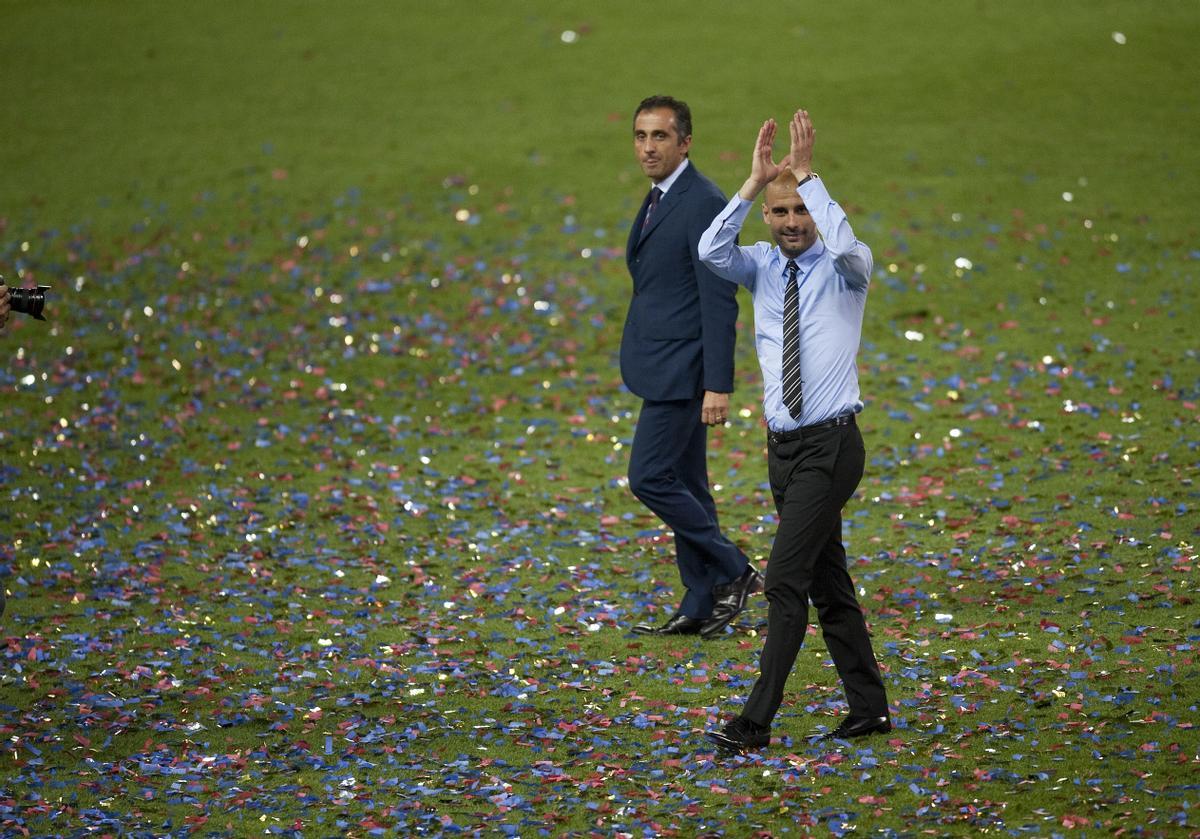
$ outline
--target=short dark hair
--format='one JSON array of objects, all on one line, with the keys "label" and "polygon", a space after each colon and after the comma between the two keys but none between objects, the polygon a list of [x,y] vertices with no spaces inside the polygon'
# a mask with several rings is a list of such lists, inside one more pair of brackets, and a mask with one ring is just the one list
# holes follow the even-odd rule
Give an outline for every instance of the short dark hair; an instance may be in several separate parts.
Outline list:
[{"label": "short dark hair", "polygon": [[680,143],[692,135],[692,120],[689,106],[683,101],[664,95],[655,95],[647,97],[640,102],[635,112],[634,118],[636,122],[637,115],[645,111],[661,108],[668,108],[673,111]]}]

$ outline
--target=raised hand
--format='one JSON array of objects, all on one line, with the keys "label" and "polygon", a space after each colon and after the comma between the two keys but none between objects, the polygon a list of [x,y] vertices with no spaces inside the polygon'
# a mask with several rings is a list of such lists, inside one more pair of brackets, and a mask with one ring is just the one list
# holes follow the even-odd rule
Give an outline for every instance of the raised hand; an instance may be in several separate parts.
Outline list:
[{"label": "raised hand", "polygon": [[806,110],[801,109],[795,112],[790,123],[791,147],[789,158],[789,166],[799,181],[812,173],[811,164],[815,134],[815,130]]},{"label": "raised hand", "polygon": [[785,158],[779,163],[775,162],[773,156],[773,145],[778,127],[774,119],[767,119],[763,124],[758,133],[753,153],[751,174],[739,192],[744,199],[753,200],[762,189],[790,165],[790,158]]},{"label": "raised hand", "polygon": [[768,119],[763,124],[759,131],[755,146],[752,162],[751,178],[763,186],[775,179],[785,167],[787,159],[780,163],[775,163],[773,159],[773,145],[776,134],[777,127],[774,119]]}]

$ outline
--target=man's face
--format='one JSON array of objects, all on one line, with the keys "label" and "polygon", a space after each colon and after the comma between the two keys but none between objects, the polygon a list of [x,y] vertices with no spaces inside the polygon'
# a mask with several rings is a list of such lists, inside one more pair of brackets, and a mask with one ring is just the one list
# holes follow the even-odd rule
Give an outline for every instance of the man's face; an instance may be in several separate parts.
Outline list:
[{"label": "man's face", "polygon": [[811,247],[817,239],[817,228],[802,199],[790,183],[781,184],[773,182],[767,185],[763,209],[764,219],[769,226],[774,240],[779,246],[783,255],[789,258],[797,257]]},{"label": "man's face", "polygon": [[635,118],[633,135],[636,155],[645,175],[655,181],[661,181],[671,174],[685,158],[691,142],[691,137],[679,138],[676,125],[674,111],[670,108],[662,107],[639,112]]}]

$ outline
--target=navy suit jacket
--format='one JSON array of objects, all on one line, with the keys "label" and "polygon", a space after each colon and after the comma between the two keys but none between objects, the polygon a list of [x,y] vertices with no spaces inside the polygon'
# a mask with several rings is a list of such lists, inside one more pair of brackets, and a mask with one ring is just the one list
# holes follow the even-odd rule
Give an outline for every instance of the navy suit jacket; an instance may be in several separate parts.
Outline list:
[{"label": "navy suit jacket", "polygon": [[735,284],[722,280],[699,261],[697,250],[700,237],[727,203],[719,189],[690,163],[660,201],[644,233],[642,229],[648,205],[648,195],[633,224],[627,244],[627,265],[633,281],[633,292],[624,327],[620,355],[622,377],[629,390],[644,399],[656,401],[691,399],[706,391],[725,393],[733,392],[735,329],[738,307]]}]

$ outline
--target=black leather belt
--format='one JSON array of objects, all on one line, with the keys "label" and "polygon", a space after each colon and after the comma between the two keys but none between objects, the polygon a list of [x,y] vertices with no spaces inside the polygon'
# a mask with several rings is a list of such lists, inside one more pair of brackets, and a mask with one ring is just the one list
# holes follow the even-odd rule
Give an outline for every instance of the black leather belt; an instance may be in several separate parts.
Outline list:
[{"label": "black leather belt", "polygon": [[777,444],[801,439],[805,436],[819,430],[832,427],[855,425],[855,413],[847,413],[821,422],[782,432],[768,431],[768,438],[770,442]]}]

